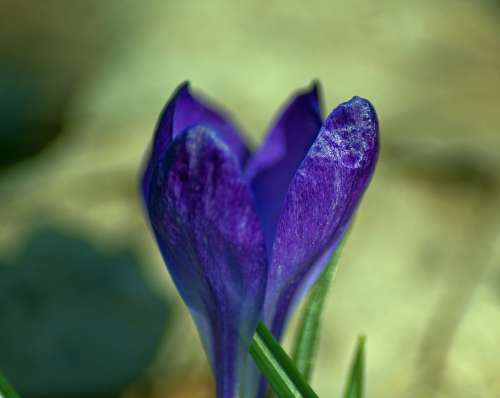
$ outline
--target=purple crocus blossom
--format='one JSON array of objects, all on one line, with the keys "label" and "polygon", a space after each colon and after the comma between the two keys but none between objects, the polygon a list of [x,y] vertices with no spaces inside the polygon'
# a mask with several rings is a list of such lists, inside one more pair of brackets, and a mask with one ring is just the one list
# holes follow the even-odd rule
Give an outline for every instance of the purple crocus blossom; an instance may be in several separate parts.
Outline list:
[{"label": "purple crocus blossom", "polygon": [[298,93],[289,102],[274,123],[261,147],[251,154],[237,128],[225,114],[190,93],[188,84],[184,83],[175,92],[159,119],[151,151],[142,180],[142,194],[155,236],[170,273],[196,324],[215,375],[218,397],[233,397],[240,391],[241,396],[255,396],[258,384],[247,351],[258,320],[263,320],[277,338],[281,338],[287,320],[295,305],[315,280],[346,231],[373,173],[378,155],[378,123],[374,108],[367,100],[355,97],[334,109],[326,119],[322,119],[317,85]]}]

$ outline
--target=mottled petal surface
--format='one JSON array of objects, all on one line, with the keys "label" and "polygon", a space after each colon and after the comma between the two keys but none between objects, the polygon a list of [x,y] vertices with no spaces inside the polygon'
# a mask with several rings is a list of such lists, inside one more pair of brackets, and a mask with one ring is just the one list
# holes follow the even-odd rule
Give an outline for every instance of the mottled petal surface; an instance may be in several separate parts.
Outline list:
[{"label": "mottled petal surface", "polygon": [[372,176],[378,155],[378,122],[373,106],[367,101],[359,97],[355,97],[335,108],[325,121],[315,141],[294,176],[287,193],[277,227],[272,253],[264,314],[266,322],[277,337],[281,337],[284,325],[290,312],[300,296],[319,274],[328,254],[332,252],[341,239]]},{"label": "mottled petal surface", "polygon": [[257,211],[262,221],[268,250],[271,250],[277,222],[289,185],[298,167],[314,141],[322,125],[319,95],[319,89],[317,84],[313,84],[311,88],[298,93],[290,100],[278,117],[266,137],[265,141],[249,161],[246,170],[246,174],[250,181],[256,199]]},{"label": "mottled petal surface", "polygon": [[237,159],[223,140],[212,130],[203,126],[197,126],[177,135],[165,154],[157,162],[151,173],[151,181],[147,207],[155,235],[174,282],[193,315],[215,374],[218,397],[234,397],[244,358],[261,312],[267,277],[267,263],[264,239],[260,223],[254,208],[251,192],[243,176]]},{"label": "mottled petal surface", "polygon": [[168,147],[175,137],[188,128],[197,125],[204,125],[216,130],[219,136],[230,149],[243,167],[249,155],[249,151],[245,143],[236,126],[224,112],[209,104],[205,101],[191,94],[189,88],[189,84],[186,82],[180,85],[167,104],[161,115],[156,128],[153,144],[149,160],[145,170],[142,182],[143,195],[147,198],[151,176],[151,171],[158,160],[166,151]]}]

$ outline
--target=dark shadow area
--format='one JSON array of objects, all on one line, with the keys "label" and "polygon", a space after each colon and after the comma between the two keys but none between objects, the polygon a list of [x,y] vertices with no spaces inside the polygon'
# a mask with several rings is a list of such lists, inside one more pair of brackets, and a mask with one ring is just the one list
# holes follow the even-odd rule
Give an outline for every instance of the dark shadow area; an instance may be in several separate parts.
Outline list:
[{"label": "dark shadow area", "polygon": [[13,264],[0,265],[0,369],[24,398],[116,397],[127,385],[140,381],[151,362],[164,335],[169,316],[167,305],[146,283],[140,271],[137,257],[130,251],[103,252],[84,239],[72,236],[51,226],[36,230],[28,239]]},{"label": "dark shadow area", "polygon": [[7,167],[36,155],[51,144],[63,132],[64,122],[64,116],[71,92],[69,87],[56,95],[49,79],[33,65],[16,62],[4,63],[0,64],[0,173]]}]

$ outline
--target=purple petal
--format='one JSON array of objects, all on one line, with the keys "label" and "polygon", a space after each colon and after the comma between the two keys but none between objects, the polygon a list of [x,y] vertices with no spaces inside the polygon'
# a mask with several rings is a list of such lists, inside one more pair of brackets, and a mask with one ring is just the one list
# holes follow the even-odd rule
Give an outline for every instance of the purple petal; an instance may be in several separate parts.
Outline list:
[{"label": "purple petal", "polygon": [[257,211],[262,221],[268,250],[271,250],[277,222],[289,185],[296,171],[316,137],[322,123],[317,83],[309,89],[299,93],[291,100],[274,123],[264,142],[255,154],[249,161],[246,171],[247,178],[251,181],[251,186],[256,199]]},{"label": "purple petal", "polygon": [[188,306],[196,323],[215,374],[218,397],[234,397],[244,359],[247,355],[250,342],[261,313],[267,277],[267,263],[264,239],[260,223],[254,208],[251,191],[243,176],[237,158],[215,132],[204,126],[196,126],[177,136],[166,153],[157,162],[151,174],[151,181],[147,207],[151,223],[163,256],[173,279],[181,295]]},{"label": "purple petal", "polygon": [[316,279],[326,262],[326,256],[334,250],[346,231],[363,194],[372,176],[378,155],[378,124],[375,110],[368,101],[357,96],[333,110],[322,126],[317,138],[296,173],[290,185],[278,223],[271,260],[264,314],[266,321],[275,335],[281,337],[284,325],[293,306],[311,283]]},{"label": "purple petal", "polygon": [[180,85],[167,104],[159,120],[157,125],[151,153],[142,182],[142,186],[143,194],[145,198],[149,195],[149,188],[151,177],[151,171],[158,159],[167,151],[168,147],[178,134],[190,127],[197,125],[205,125],[215,130],[237,158],[243,167],[249,155],[249,151],[243,139],[234,123],[223,112],[208,104],[204,101],[192,95],[189,90],[189,84],[186,82]]}]

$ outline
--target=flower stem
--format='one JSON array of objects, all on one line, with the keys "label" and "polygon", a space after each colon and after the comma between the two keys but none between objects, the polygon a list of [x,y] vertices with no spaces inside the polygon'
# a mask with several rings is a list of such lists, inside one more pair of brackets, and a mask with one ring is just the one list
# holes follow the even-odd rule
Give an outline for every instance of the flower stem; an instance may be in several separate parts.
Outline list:
[{"label": "flower stem", "polygon": [[249,350],[255,362],[270,384],[272,388],[280,398],[318,398],[317,394],[315,393],[295,366],[293,362],[262,322],[258,325]]}]

